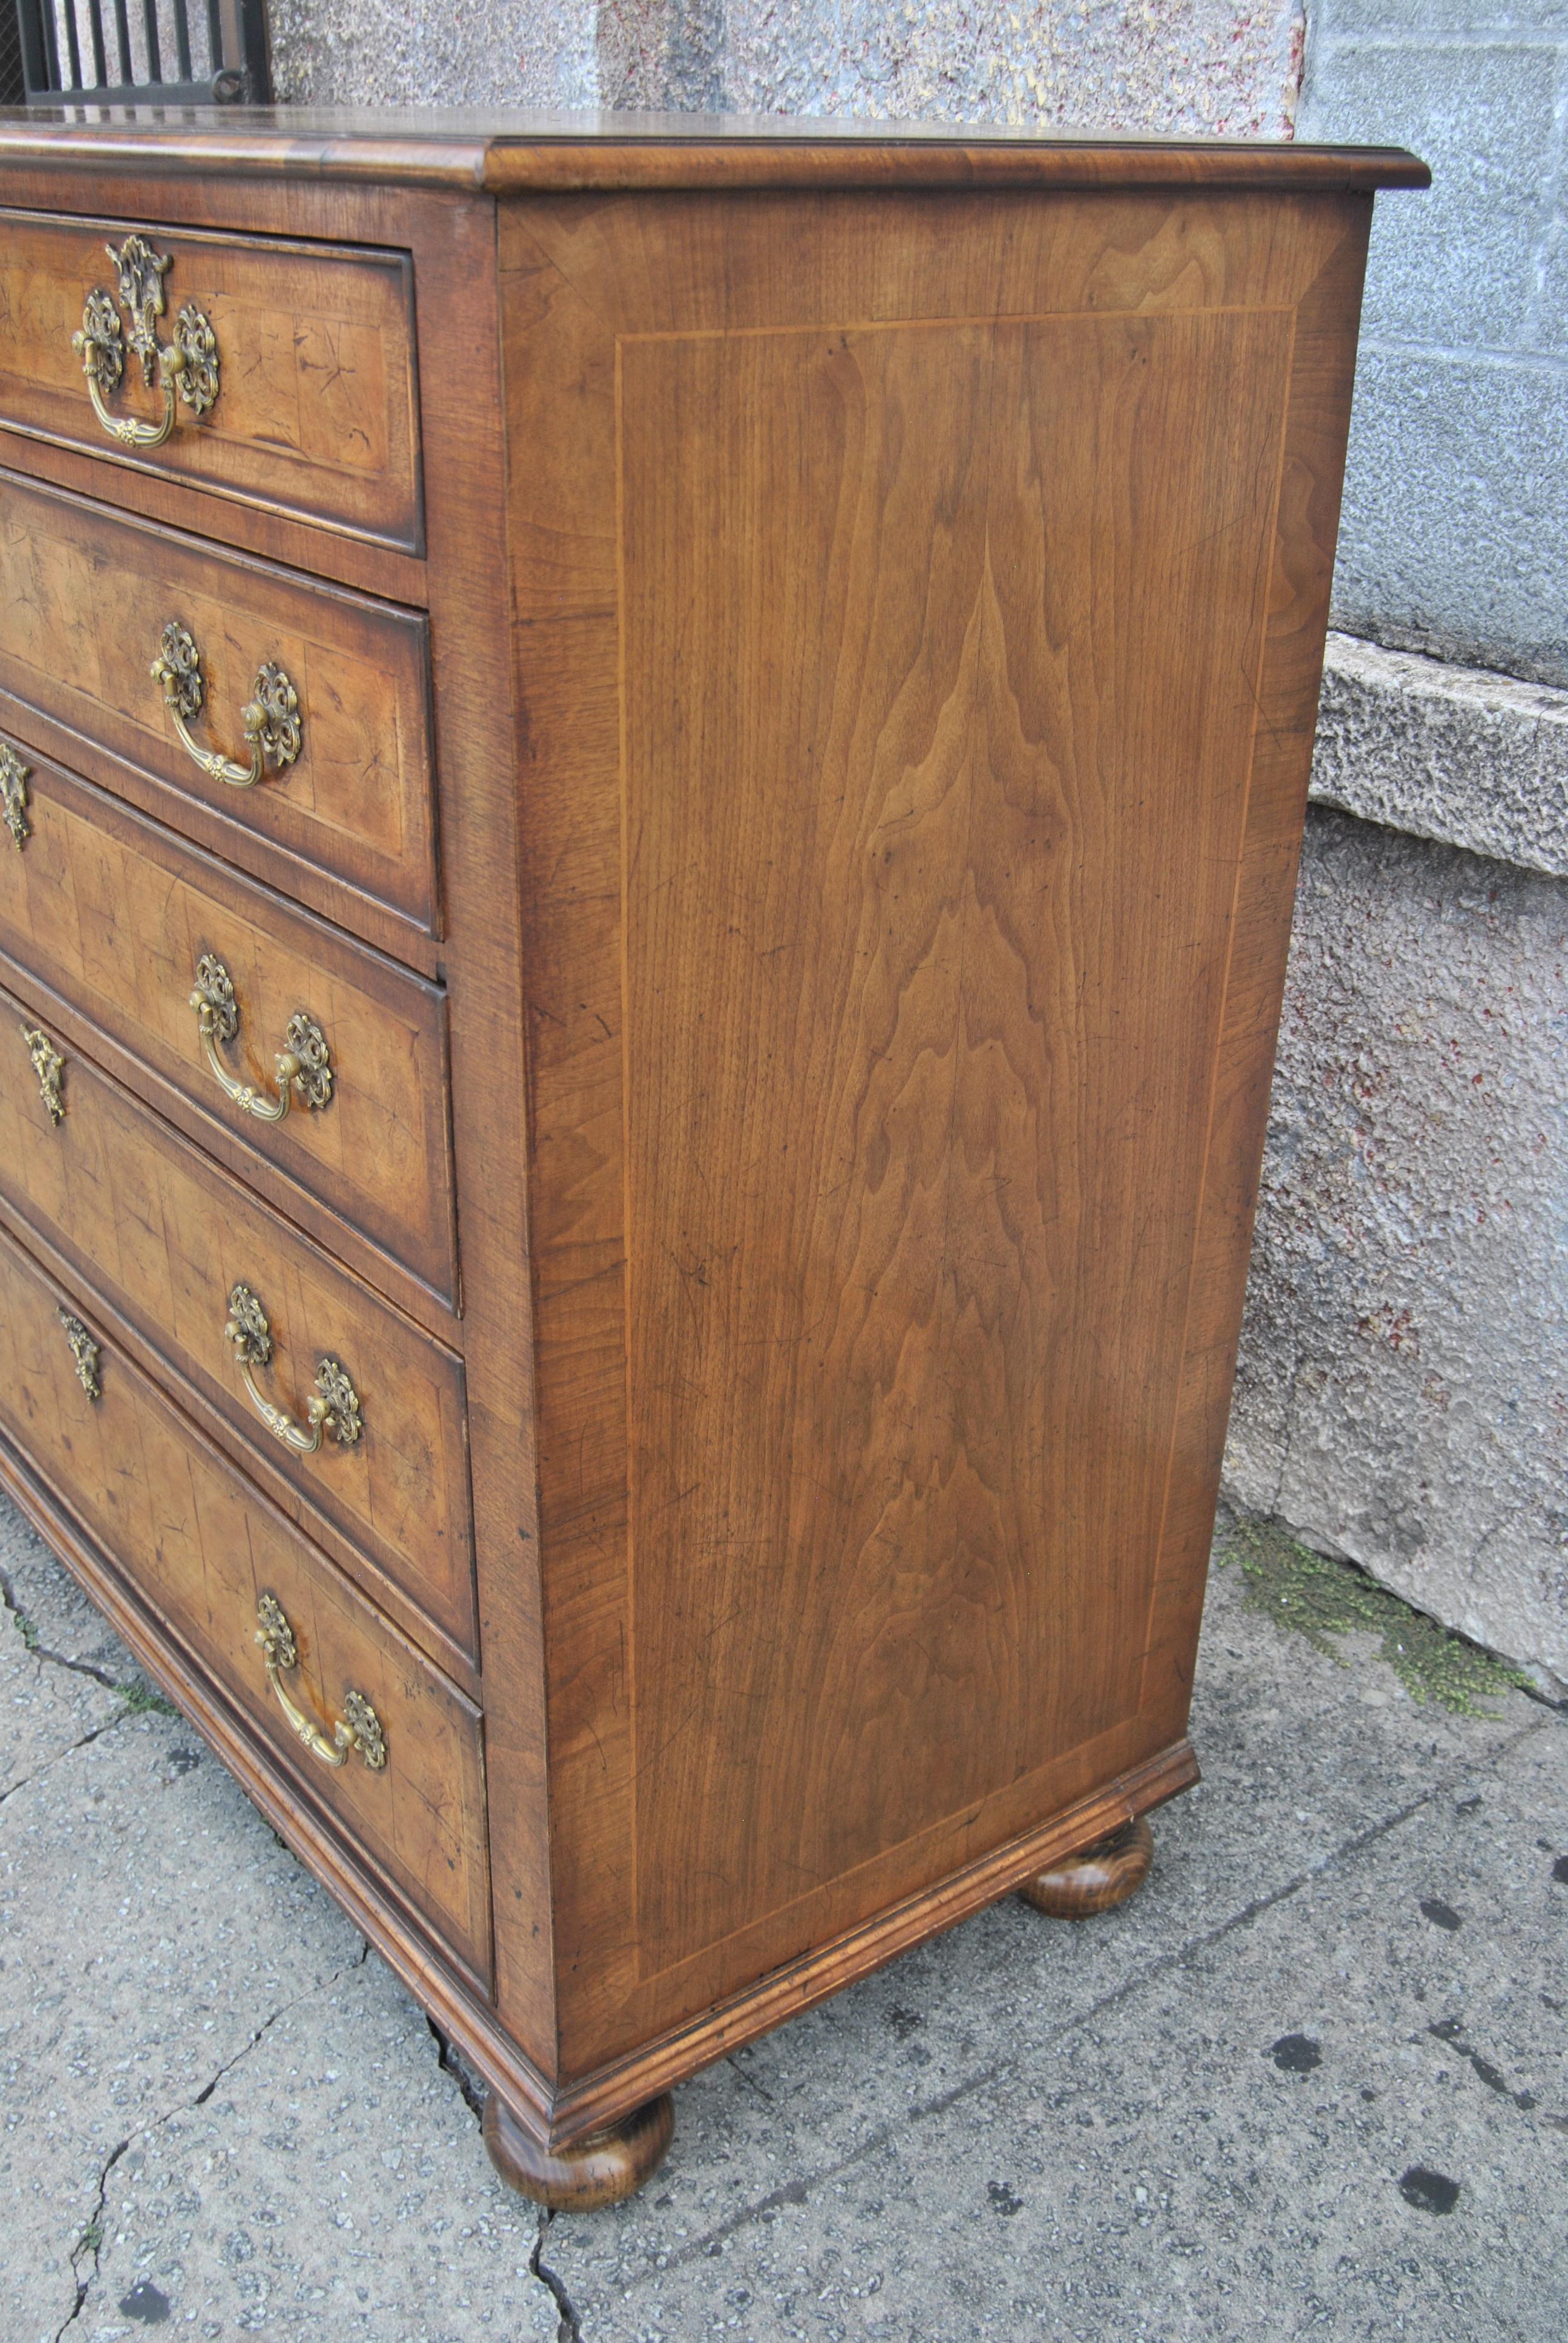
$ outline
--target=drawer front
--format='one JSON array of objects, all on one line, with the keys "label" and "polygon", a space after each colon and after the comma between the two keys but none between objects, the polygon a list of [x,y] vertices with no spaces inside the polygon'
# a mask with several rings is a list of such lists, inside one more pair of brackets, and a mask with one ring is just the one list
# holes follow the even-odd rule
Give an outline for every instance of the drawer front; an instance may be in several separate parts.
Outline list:
[{"label": "drawer front", "polygon": [[[488,1968],[487,1870],[480,1726],[477,1714],[148,1381],[72,1294],[63,1296],[12,1240],[0,1234],[0,1419],[35,1468],[201,1669],[218,1684],[286,1772],[307,1783],[321,1807],[474,1972]],[[351,1690],[372,1706],[384,1735],[386,1765],[374,1771],[356,1748],[339,1768],[328,1768],[297,1738],[269,1683],[256,1636],[263,1595],[279,1604],[296,1636],[297,1666],[278,1673],[284,1693],[328,1735]]]},{"label": "drawer front", "polygon": [[[422,618],[342,589],[311,585],[290,574],[0,472],[0,684],[24,709],[36,711],[130,769],[130,789],[176,827],[192,799],[220,823],[252,833],[283,858],[329,873],[344,889],[343,923],[354,926],[353,896],[368,895],[421,930],[436,928],[436,898],[427,623]],[[201,705],[186,718],[186,743],[154,669],[173,625],[194,648]],[[234,774],[249,770],[260,748],[261,777],[247,787],[212,775],[192,754],[225,759]],[[246,733],[246,711],[265,707],[270,722],[254,748]],[[175,685],[188,709],[197,689],[187,669]]]},{"label": "drawer front", "polygon": [[[174,1133],[160,1119],[50,1031],[38,1007],[0,990],[0,1191],[289,1482],[304,1502],[319,1509],[472,1662],[476,1644],[461,1364]],[[230,1292],[243,1283],[265,1310],[272,1359],[251,1373],[262,1399],[302,1426],[291,1441],[268,1427],[246,1383],[227,1327]],[[357,1399],[357,1419],[328,1423],[313,1453],[298,1453],[322,1357],[338,1360]]]},{"label": "drawer front", "polygon": [[[140,224],[0,212],[0,421],[47,439],[414,552],[421,548],[412,271],[406,255],[177,232]],[[149,329],[158,347],[185,347],[185,395],[163,396],[161,359],[154,358],[150,387],[132,336]],[[95,412],[85,364],[85,308],[97,294],[95,358],[106,421]],[[113,424],[161,427],[167,410],[173,424],[160,445],[128,446],[111,433]],[[182,320],[194,312],[210,329],[211,349],[193,350]],[[147,288],[162,309],[146,315]]]},{"label": "drawer front", "polygon": [[[444,1296],[453,1288],[452,1195],[446,1103],[444,1001],[439,990],[275,899],[25,748],[13,749],[10,771],[24,767],[23,840],[0,833],[0,951],[60,994],[219,1125],[229,1154],[253,1155],[301,1184]],[[219,1078],[256,1089],[255,1105],[272,1112],[280,1101],[274,1067],[297,1016],[316,1026],[326,1046],[331,1086],[324,1105],[304,1104],[297,1083],[282,1120],[270,1121],[227,1095]],[[191,997],[203,961],[219,963],[232,984],[234,1038],[207,1048]]]}]

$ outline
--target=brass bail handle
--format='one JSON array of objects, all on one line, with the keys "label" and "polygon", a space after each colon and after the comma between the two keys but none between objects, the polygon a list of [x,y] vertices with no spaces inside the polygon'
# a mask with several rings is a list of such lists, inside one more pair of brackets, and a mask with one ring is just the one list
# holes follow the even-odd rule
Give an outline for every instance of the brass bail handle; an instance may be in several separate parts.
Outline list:
[{"label": "brass bail handle", "polygon": [[162,686],[165,707],[188,755],[206,777],[239,789],[253,787],[268,769],[283,770],[297,759],[303,743],[297,691],[285,670],[275,660],[263,661],[254,678],[252,699],[241,710],[241,724],[249,759],[243,765],[218,750],[206,750],[192,735],[188,724],[200,713],[206,695],[200,650],[192,633],[179,620],[172,618],[164,624],[150,673]]},{"label": "brass bail handle", "polygon": [[356,1747],[370,1770],[383,1770],[387,1762],[386,1736],[374,1707],[363,1694],[352,1688],[345,1694],[343,1716],[334,1721],[328,1731],[299,1707],[284,1686],[281,1676],[297,1667],[297,1644],[286,1614],[273,1595],[264,1593],[258,1600],[255,1642],[262,1649],[268,1682],[293,1732],[321,1762],[335,1769],[342,1767]]},{"label": "brass bail handle", "polygon": [[250,1398],[268,1430],[295,1453],[307,1455],[317,1453],[328,1430],[340,1446],[356,1445],[362,1436],[364,1427],[358,1394],[341,1362],[329,1354],[319,1360],[313,1392],[305,1411],[308,1430],[286,1411],[275,1405],[258,1387],[252,1369],[271,1364],[274,1348],[269,1321],[258,1298],[249,1285],[239,1282],[229,1292],[226,1337],[232,1346]]},{"label": "brass bail handle", "polygon": [[[180,309],[167,344],[159,340],[156,326],[166,308],[163,279],[173,265],[172,256],[160,254],[139,235],[129,235],[119,248],[105,246],[116,277],[116,295],[94,287],[85,304],[81,328],[72,339],[82,364],[95,413],[105,432],[122,447],[144,451],[158,447],[170,437],[182,402],[197,420],[210,411],[219,393],[219,358],[216,336],[206,317],[188,302]],[[157,423],[111,414],[104,400],[119,387],[126,371],[127,347],[140,361],[146,388],[158,387],[163,412]]]},{"label": "brass bail handle", "polygon": [[312,1111],[325,1110],[332,1096],[334,1079],[329,1046],[321,1028],[303,1011],[295,1011],[285,1029],[285,1049],[275,1056],[275,1093],[270,1096],[227,1071],[218,1050],[234,1044],[240,1032],[240,1013],[233,982],[226,965],[215,955],[206,952],[198,959],[189,1004],[196,1014],[199,1033],[210,1066],[226,1095],[246,1114],[268,1123],[283,1121],[296,1098]]}]

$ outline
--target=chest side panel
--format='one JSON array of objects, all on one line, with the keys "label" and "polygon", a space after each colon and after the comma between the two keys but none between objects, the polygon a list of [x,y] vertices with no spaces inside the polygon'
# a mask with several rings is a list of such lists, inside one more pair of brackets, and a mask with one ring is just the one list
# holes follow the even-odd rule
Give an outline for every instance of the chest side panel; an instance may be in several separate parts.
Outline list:
[{"label": "chest side panel", "polygon": [[567,2066],[619,2050],[877,1917],[1181,1739],[1218,1453],[1311,733],[1364,206],[1126,197],[1112,200],[527,205],[502,226],[516,438],[512,515],[520,694],[530,713],[525,796],[540,1458],[556,1833],[559,1957],[584,1956],[562,2008]]},{"label": "chest side panel", "polygon": [[631,1526],[638,1690],[638,1888],[645,1959],[662,1966],[1109,1731],[1135,1711],[1170,1443],[1254,711],[1290,339],[1289,312],[1244,312],[647,340],[623,349]]}]

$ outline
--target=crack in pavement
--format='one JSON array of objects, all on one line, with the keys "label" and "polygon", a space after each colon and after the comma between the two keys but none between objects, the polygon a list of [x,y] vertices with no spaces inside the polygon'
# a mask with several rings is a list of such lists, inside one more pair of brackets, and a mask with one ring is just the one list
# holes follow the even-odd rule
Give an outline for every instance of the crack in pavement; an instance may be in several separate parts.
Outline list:
[{"label": "crack in pavement", "polygon": [[14,1619],[25,1648],[33,1657],[90,1678],[109,1690],[117,1692],[124,1689],[118,1681],[95,1664],[58,1653],[40,1644],[32,1620],[17,1601],[12,1583],[4,1569],[0,1567],[0,1608]]},{"label": "crack in pavement", "polygon": [[[1531,1736],[1551,1729],[1543,1719],[1531,1721],[1496,1747],[1480,1765],[1471,1764],[1443,1777],[1422,1795],[1334,1847],[1324,1858],[1266,1895],[1256,1897],[1223,1921],[1147,1963],[1077,2015],[1035,2038],[1030,2047],[1037,2056],[1065,2041],[1160,1977],[1179,1969],[1392,1833],[1478,1772],[1491,1770]],[[649,2269],[648,2277],[666,2282],[672,2271],[716,2250],[729,2237],[787,2204],[804,2205],[812,2190],[839,2178],[921,2124],[992,2086],[1017,2068],[1020,2060],[1010,2057],[997,2062],[900,2113],[896,2121],[879,2127],[841,2158],[780,2187],[666,2257],[662,2267]]]},{"label": "crack in pavement", "polygon": [[437,2049],[438,2065],[456,2083],[462,2097],[477,2121],[482,2123],[485,2104],[483,2095],[451,2041],[429,2014],[425,2012],[426,2023]]},{"label": "crack in pavement", "polygon": [[[69,2257],[76,2288],[75,2305],[55,2334],[55,2343],[61,2343],[61,2339],[80,2317],[93,2282],[97,2278],[109,2175],[137,2135],[133,2133],[119,2141],[100,2168],[95,2206]],[[80,2258],[85,2250],[92,2253],[92,2269],[85,2277],[82,2276]]]},{"label": "crack in pavement", "polygon": [[[541,2259],[545,2239],[555,2215],[540,2207],[538,2228],[528,2265],[530,2274],[552,2296],[558,2314],[557,2343],[582,2343],[582,2331],[578,2314],[559,2275]],[[438,2065],[453,2079],[475,2120],[482,2125],[485,2105],[484,2092],[451,2040],[427,2011],[426,2023],[437,2049]]]},{"label": "crack in pavement", "polygon": [[556,2215],[541,2207],[536,2240],[528,2266],[533,2275],[547,2288],[555,2300],[559,2318],[557,2343],[583,2343],[580,2319],[565,2285],[557,2272],[542,2260],[544,2243]]},{"label": "crack in pavement", "polygon": [[[280,2019],[330,1988],[354,1970],[364,1967],[369,1956],[368,1943],[362,1941],[358,1956],[275,2010],[216,2071],[193,2099],[178,2104],[136,2128],[117,2143],[100,2169],[95,2204],[69,2258],[76,2279],[76,2301],[53,2339],[59,2343],[81,2316],[99,2269],[109,2175],[134,2143],[149,2140],[177,2117],[206,2104],[223,2079],[246,2059]],[[80,2257],[90,2250],[93,2268],[83,2277]]]},{"label": "crack in pavement", "polygon": [[64,1749],[56,1752],[32,1773],[11,1784],[0,1793],[0,1806],[24,1788],[42,1780],[47,1774],[72,1755],[130,1719],[135,1712],[126,1708],[88,1731]]}]

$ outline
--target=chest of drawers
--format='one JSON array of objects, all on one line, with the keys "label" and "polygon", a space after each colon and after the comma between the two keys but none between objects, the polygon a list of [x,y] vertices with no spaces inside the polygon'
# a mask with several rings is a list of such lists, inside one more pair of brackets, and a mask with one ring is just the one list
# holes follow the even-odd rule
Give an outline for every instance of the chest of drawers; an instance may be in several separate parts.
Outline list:
[{"label": "chest of drawers", "polygon": [[151,1668],[489,2084],[488,2144],[508,2176],[555,2204],[605,2202],[647,2175],[669,2137],[669,2085],[924,1936],[1070,1861],[1196,1777],[1185,1726],[1310,759],[1372,189],[1425,179],[1399,154],[934,137],[286,114],[0,126],[0,1474]]}]

